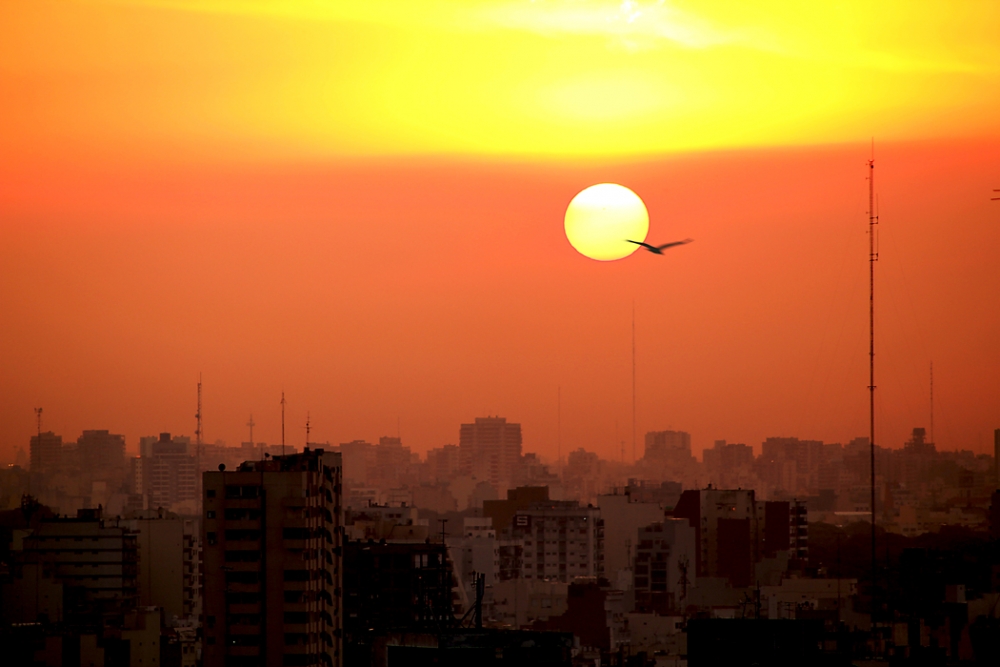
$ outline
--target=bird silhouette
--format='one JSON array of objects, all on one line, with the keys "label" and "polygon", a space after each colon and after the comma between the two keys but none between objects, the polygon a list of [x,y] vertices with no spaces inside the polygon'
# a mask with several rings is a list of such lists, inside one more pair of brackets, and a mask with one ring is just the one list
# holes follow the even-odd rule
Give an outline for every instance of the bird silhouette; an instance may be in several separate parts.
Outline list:
[{"label": "bird silhouette", "polygon": [[655,246],[642,242],[626,239],[626,241],[640,246],[655,254],[662,255],[664,250],[668,248],[685,244],[692,242],[694,240],[689,238],[679,241],[669,243],[657,246]]}]

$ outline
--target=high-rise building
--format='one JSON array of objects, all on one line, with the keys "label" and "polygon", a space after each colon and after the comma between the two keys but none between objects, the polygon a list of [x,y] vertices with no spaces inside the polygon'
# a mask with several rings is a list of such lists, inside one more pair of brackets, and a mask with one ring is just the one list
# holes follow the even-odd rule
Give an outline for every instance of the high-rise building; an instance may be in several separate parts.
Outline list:
[{"label": "high-rise building", "polygon": [[61,462],[62,438],[50,431],[31,437],[30,444],[30,468],[32,472],[50,472],[57,468]]},{"label": "high-rise building", "polygon": [[341,454],[306,449],[303,453],[244,463],[235,471],[206,472],[203,476],[203,601],[204,667],[241,665],[336,666],[343,665],[342,543]]},{"label": "high-rise building", "polygon": [[198,571],[197,541],[194,537],[198,522],[161,509],[135,511],[120,522],[135,534],[139,557],[138,566],[138,605],[145,607],[153,606],[163,608],[166,620],[175,617],[183,619],[193,614],[198,604],[199,589],[197,585]]},{"label": "high-rise building", "polygon": [[85,430],[77,441],[79,455],[82,468],[92,481],[102,481],[107,482],[111,490],[117,491],[121,489],[126,477],[125,436],[112,434],[107,430]]},{"label": "high-rise building", "polygon": [[196,459],[191,450],[190,438],[184,437],[173,437],[168,433],[161,433],[158,440],[149,444],[150,456],[142,464],[142,475],[150,509],[164,508],[179,511],[182,502],[189,506],[184,509],[192,510],[197,506],[197,484]]},{"label": "high-rise building", "polygon": [[683,607],[688,588],[695,583],[695,564],[697,557],[696,532],[686,520],[674,518],[668,518],[637,530],[637,547],[634,558],[634,586],[637,610],[641,612],[666,614]]},{"label": "high-rise building", "polygon": [[598,496],[597,501],[605,527],[605,572],[612,584],[622,586],[631,582],[632,576],[631,569],[637,553],[637,530],[664,520],[664,509],[661,504],[654,502],[641,502],[626,489],[624,493]]},{"label": "high-rise building", "polygon": [[571,581],[576,577],[604,577],[604,525],[599,509],[591,506],[582,506],[576,501],[550,501],[532,503],[528,508],[517,510],[513,517],[511,532],[513,538],[523,543],[520,577],[525,579]]},{"label": "high-rise building", "polygon": [[[673,512],[674,517],[687,519],[696,532],[698,555],[695,565],[696,576],[727,577],[735,588],[750,585],[753,573],[753,564],[758,558],[758,511],[754,490],[728,490],[709,488],[700,490],[685,490]],[[789,533],[786,525],[784,532]]]},{"label": "high-rise building", "polygon": [[106,624],[115,625],[124,614],[135,608],[137,597],[137,537],[123,524],[103,520],[100,510],[81,509],[75,518],[55,518],[42,521],[34,533],[24,538],[24,560],[29,563],[39,563],[59,581],[63,582],[65,603],[64,618],[72,624],[99,627]]},{"label": "high-rise building", "polygon": [[463,471],[472,475],[479,480],[489,482],[498,492],[502,493],[511,486],[515,471],[521,456],[522,437],[520,424],[510,423],[502,417],[475,418],[474,424],[461,424],[459,449]]}]

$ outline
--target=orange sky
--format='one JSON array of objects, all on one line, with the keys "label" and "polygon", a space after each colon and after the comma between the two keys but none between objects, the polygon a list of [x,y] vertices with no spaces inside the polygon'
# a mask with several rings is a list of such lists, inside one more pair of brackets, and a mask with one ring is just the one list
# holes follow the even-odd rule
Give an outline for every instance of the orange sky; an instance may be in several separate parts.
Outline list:
[{"label": "orange sky", "polygon": [[[934,364],[938,445],[986,451],[1000,420],[1000,203],[988,200],[1000,183],[1000,17],[996,3],[891,3],[873,17],[864,2],[803,10],[800,3],[766,2],[749,15],[743,3],[493,2],[177,2],[5,2],[0,15],[0,458],[27,444],[37,405],[45,408],[45,426],[73,439],[85,428],[107,428],[136,438],[163,430],[192,434],[195,382],[204,373],[206,435],[236,444],[252,411],[258,440],[278,441],[280,391],[287,391],[289,441],[301,444],[306,410],[311,411],[315,439],[336,441],[396,433],[418,451],[456,441],[458,424],[490,412],[523,423],[526,449],[555,455],[557,387],[562,387],[563,450],[581,446],[613,457],[631,436],[630,317],[636,299],[639,432],[670,427],[691,431],[696,450],[719,438],[754,444],[773,434],[841,441],[867,433],[867,259],[865,159],[875,135],[882,257],[877,267],[879,439],[898,446],[913,426],[928,424],[928,364]],[[584,259],[568,245],[561,229],[564,207],[580,189],[604,180],[627,184],[647,202],[652,242],[692,237],[696,242],[657,258],[645,252],[611,264]]]}]

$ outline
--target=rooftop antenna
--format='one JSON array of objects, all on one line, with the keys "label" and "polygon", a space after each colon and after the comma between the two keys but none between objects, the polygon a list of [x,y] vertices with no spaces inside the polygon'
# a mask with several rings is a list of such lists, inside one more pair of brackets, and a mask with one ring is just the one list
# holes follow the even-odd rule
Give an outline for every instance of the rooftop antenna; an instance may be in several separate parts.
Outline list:
[{"label": "rooftop antenna", "polygon": [[636,461],[636,357],[635,334],[635,302],[633,298],[632,307],[632,459],[633,465]]},{"label": "rooftop antenna", "polygon": [[281,436],[282,456],[286,455],[285,454],[285,406],[286,404],[284,392],[282,391],[280,404],[281,406]]},{"label": "rooftop antenna", "polygon": [[557,387],[557,463],[561,463],[561,385]]},{"label": "rooftop antenna", "polygon": [[33,408],[36,414],[37,422],[37,427],[38,441],[39,447],[41,446],[42,416],[43,408],[39,407],[40,408]]},{"label": "rooftop antenna", "polygon": [[311,413],[307,412],[307,418],[305,426],[306,434],[306,449],[309,445],[309,438],[311,430],[310,414]]},{"label": "rooftop antenna", "polygon": [[930,442],[935,443],[936,442],[934,434],[934,385],[933,362],[930,362]]},{"label": "rooftop antenna", "polygon": [[878,224],[878,216],[875,209],[874,182],[874,140],[872,140],[872,158],[868,161],[869,173],[869,246],[870,292],[869,297],[870,348],[869,352],[870,360],[870,466],[871,560],[872,606],[871,624],[873,635],[876,625],[877,562],[876,543],[876,502],[875,479],[875,416],[874,347],[874,266],[879,257],[876,242],[876,224]]},{"label": "rooftop antenna", "polygon": [[246,425],[249,427],[249,437],[251,448],[252,449],[254,445],[253,433],[253,429],[256,424],[253,420],[252,414],[251,413],[249,420]]},{"label": "rooftop antenna", "polygon": [[[202,424],[202,374],[199,372],[199,379],[197,385],[197,408],[195,416],[196,420],[196,428],[195,432],[196,438],[196,468],[198,480],[200,483],[202,472],[201,464],[202,442],[203,431]],[[201,495],[199,492],[199,500]]]}]

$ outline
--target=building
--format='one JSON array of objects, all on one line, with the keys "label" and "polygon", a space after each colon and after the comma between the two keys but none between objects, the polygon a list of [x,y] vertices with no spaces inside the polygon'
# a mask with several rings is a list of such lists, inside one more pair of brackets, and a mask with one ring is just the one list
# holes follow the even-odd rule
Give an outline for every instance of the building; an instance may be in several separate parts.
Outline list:
[{"label": "building", "polygon": [[688,590],[695,582],[694,564],[698,558],[696,532],[685,519],[668,518],[659,522],[637,530],[637,546],[634,565],[635,610],[642,613],[654,612],[664,615],[684,608]]},{"label": "building", "polygon": [[517,510],[513,517],[511,534],[514,539],[523,542],[520,577],[527,579],[554,580],[570,582],[577,577],[604,577],[604,525],[599,509],[592,506],[583,507],[576,501],[550,501],[532,503],[528,508]]},{"label": "building", "polygon": [[521,455],[522,437],[520,424],[508,423],[504,417],[475,418],[474,424],[461,424],[459,450],[461,463],[463,471],[481,481],[487,481],[500,493],[511,487]]},{"label": "building", "polygon": [[754,490],[723,490],[710,488],[684,491],[673,513],[674,517],[688,519],[690,525],[695,529],[698,548],[695,571],[698,577],[726,577],[735,588],[749,586],[752,580],[753,564],[757,559],[758,554],[756,549],[758,533],[757,505]]},{"label": "building", "polygon": [[49,472],[58,468],[61,462],[62,438],[50,431],[31,437],[30,444],[30,472]]},{"label": "building", "polygon": [[[447,538],[448,551],[455,573],[456,578],[461,584],[461,600],[463,612],[473,604],[476,598],[476,575],[482,575],[487,597],[491,597],[493,586],[499,582],[500,571],[499,546],[490,517],[463,517],[462,536]],[[493,600],[486,600],[484,604],[489,607]]]},{"label": "building", "polygon": [[125,453],[125,436],[112,434],[107,430],[85,430],[77,441],[78,450],[82,468],[90,477],[92,481],[105,481],[111,491],[120,491],[125,481],[127,471]]},{"label": "building", "polygon": [[25,537],[23,543],[23,560],[25,564],[39,564],[59,582],[63,583],[63,610],[65,622],[78,626],[90,626],[115,625],[124,615],[135,609],[137,600],[138,550],[136,536],[123,524],[107,522],[102,518],[100,510],[79,510],[76,518],[52,518],[42,521],[31,535]]},{"label": "building", "polygon": [[205,667],[244,665],[343,665],[342,561],[341,454],[306,449],[303,453],[244,463],[235,471],[206,472],[203,476],[204,499],[202,538],[203,564],[203,663]]},{"label": "building", "polygon": [[372,661],[373,646],[378,637],[394,632],[414,633],[451,627],[454,623],[453,572],[445,545],[440,542],[392,542],[371,540],[346,542],[344,549],[344,570],[350,574],[344,579],[344,631],[345,665],[377,664]]},{"label": "building", "polygon": [[197,460],[191,451],[190,439],[186,437],[171,437],[171,433],[161,433],[157,441],[150,444],[148,458],[142,462],[141,470],[149,509],[163,508],[178,511],[186,510],[190,512],[197,511]]},{"label": "building", "polygon": [[120,522],[135,534],[139,557],[137,578],[138,604],[143,607],[162,607],[166,619],[184,619],[194,614],[200,601],[197,522],[161,509],[155,510],[140,510],[127,516]]},{"label": "building", "polygon": [[623,589],[632,585],[632,575],[631,570],[636,554],[637,532],[641,528],[664,520],[664,510],[661,504],[654,502],[639,502],[626,487],[625,492],[598,496],[597,503],[604,524],[605,536],[604,542],[605,572],[611,582]]}]

